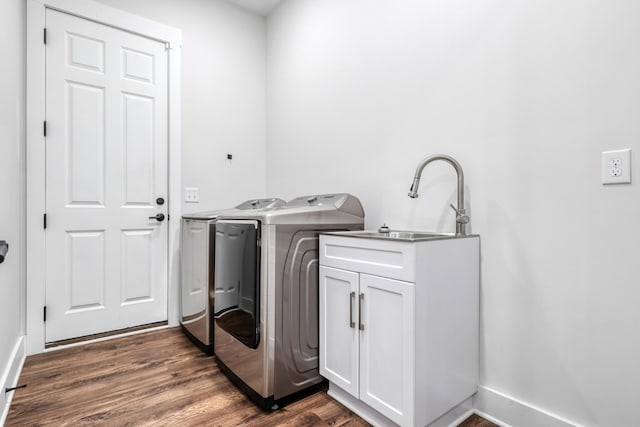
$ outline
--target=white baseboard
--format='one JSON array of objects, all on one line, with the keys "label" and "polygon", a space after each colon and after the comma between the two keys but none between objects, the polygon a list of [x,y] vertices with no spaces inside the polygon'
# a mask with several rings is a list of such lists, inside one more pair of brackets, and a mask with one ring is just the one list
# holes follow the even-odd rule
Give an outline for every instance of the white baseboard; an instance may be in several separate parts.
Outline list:
[{"label": "white baseboard", "polygon": [[581,425],[554,414],[493,389],[485,386],[479,386],[478,391],[473,400],[474,412],[480,416],[502,427],[536,427],[540,426],[551,427],[581,427]]},{"label": "white baseboard", "polygon": [[16,386],[25,360],[25,345],[24,336],[21,336],[16,343],[10,357],[9,362],[0,379],[0,426],[3,426],[7,417],[14,392],[5,393],[5,388],[8,388]]}]

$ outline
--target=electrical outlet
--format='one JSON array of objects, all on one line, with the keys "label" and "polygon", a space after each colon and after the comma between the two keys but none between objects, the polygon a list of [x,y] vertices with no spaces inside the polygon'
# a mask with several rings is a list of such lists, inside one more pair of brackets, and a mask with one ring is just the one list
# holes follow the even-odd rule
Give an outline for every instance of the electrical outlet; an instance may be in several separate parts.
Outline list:
[{"label": "electrical outlet", "polygon": [[606,151],[602,153],[602,184],[626,184],[631,183],[631,149],[621,149],[623,150]]},{"label": "electrical outlet", "polygon": [[189,203],[199,203],[199,188],[191,188],[185,187],[184,190],[184,202]]}]

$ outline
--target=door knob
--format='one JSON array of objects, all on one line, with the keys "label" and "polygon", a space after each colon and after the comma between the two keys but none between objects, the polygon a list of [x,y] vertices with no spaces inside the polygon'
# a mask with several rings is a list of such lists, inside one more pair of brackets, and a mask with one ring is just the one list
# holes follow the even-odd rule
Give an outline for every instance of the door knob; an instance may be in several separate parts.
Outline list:
[{"label": "door knob", "polygon": [[161,213],[158,213],[158,214],[154,216],[150,216],[149,219],[154,219],[158,221],[158,222],[162,222],[165,218],[165,215]]}]

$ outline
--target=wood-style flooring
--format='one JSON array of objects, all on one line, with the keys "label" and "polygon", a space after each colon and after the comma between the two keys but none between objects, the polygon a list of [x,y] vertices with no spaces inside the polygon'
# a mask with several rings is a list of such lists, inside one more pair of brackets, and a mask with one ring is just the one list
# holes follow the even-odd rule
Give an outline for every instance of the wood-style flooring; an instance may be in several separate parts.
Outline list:
[{"label": "wood-style flooring", "polygon": [[499,426],[475,414],[474,414],[468,418],[462,423],[457,427],[499,427]]},{"label": "wood-style flooring", "polygon": [[[328,396],[325,392],[319,392],[274,412],[263,411],[246,398],[218,369],[213,358],[204,354],[190,342],[177,327],[27,357],[19,382],[28,386],[16,391],[5,426],[89,425],[128,426],[161,425],[180,426],[367,426],[367,423]],[[460,425],[464,427],[495,427],[492,423],[474,415]]]}]

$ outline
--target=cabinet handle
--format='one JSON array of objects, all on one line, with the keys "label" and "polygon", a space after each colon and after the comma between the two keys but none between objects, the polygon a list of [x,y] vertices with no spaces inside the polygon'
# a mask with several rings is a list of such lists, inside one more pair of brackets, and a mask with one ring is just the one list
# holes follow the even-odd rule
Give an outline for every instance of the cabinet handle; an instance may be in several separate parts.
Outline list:
[{"label": "cabinet handle", "polygon": [[355,328],[355,322],[353,319],[353,306],[355,298],[355,292],[352,292],[350,293],[349,310],[350,315],[349,313],[350,328]]},{"label": "cabinet handle", "polygon": [[364,325],[362,322],[362,309],[364,298],[364,293],[361,293],[359,296],[359,307],[358,316],[359,326],[359,330],[364,330]]}]

